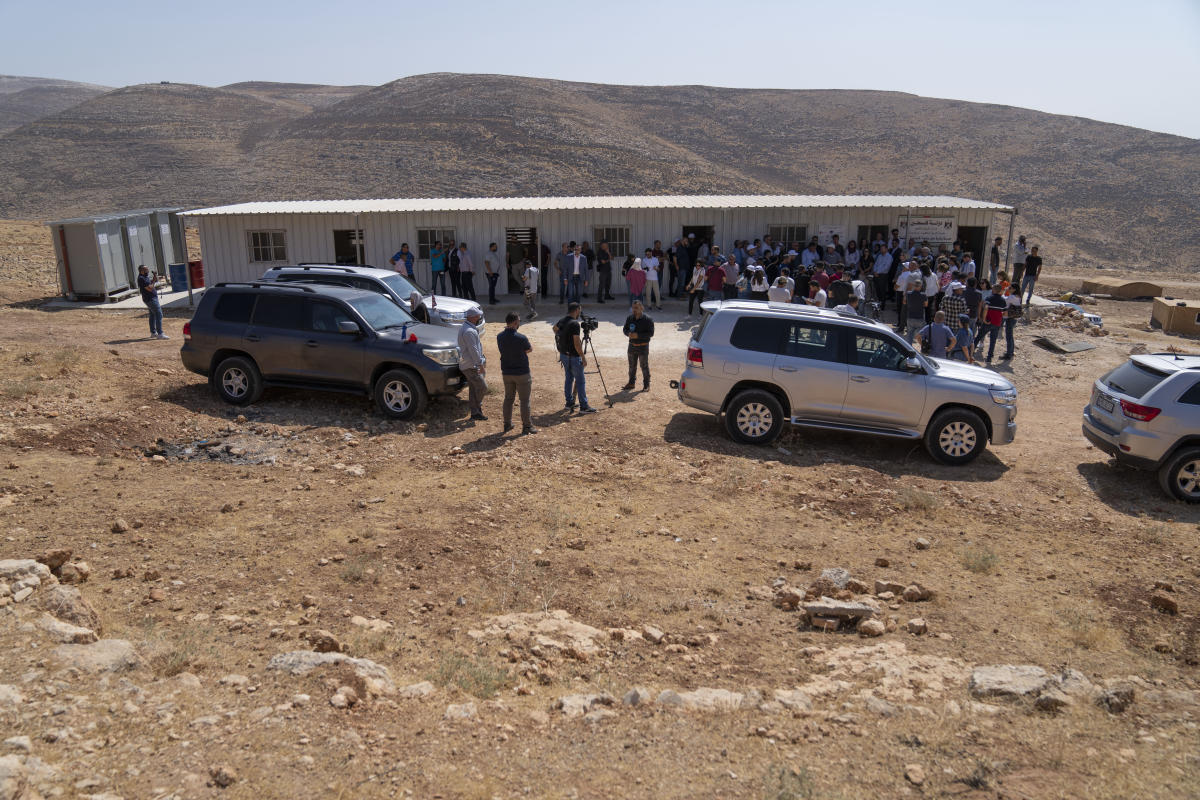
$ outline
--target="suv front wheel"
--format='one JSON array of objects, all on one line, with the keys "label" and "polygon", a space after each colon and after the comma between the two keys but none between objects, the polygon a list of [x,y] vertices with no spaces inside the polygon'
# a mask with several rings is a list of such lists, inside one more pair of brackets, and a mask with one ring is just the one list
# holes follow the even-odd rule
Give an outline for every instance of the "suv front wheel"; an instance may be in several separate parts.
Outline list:
[{"label": "suv front wheel", "polygon": [[762,390],[747,390],[739,393],[731,401],[726,410],[725,422],[728,433],[736,441],[748,444],[764,445],[773,441],[780,434],[784,421],[783,409],[779,399],[769,392]]},{"label": "suv front wheel", "polygon": [[261,374],[252,360],[241,356],[225,358],[213,373],[212,384],[216,392],[224,402],[236,405],[248,405],[259,399],[263,390],[263,382]]},{"label": "suv front wheel", "polygon": [[427,393],[424,384],[420,378],[409,370],[398,369],[386,372],[377,380],[374,390],[374,399],[381,412],[389,417],[403,420],[412,418],[423,409],[427,401]]},{"label": "suv front wheel", "polygon": [[1159,481],[1165,492],[1175,499],[1191,503],[1200,503],[1200,448],[1181,449],[1165,462],[1159,471]]},{"label": "suv front wheel", "polygon": [[977,413],[965,409],[951,408],[940,412],[934,417],[926,431],[925,438],[925,445],[928,451],[936,460],[949,465],[964,465],[978,457],[985,449],[987,438],[987,430],[983,421]]}]

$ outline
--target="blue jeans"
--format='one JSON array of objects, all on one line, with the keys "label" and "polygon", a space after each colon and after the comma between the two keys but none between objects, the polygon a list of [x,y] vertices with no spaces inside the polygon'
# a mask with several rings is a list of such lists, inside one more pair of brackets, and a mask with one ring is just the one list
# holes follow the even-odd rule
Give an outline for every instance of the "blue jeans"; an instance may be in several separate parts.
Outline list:
[{"label": "blue jeans", "polygon": [[150,335],[154,336],[163,334],[162,325],[163,314],[159,300],[156,296],[153,300],[145,301],[149,312],[149,321]]},{"label": "blue jeans", "polygon": [[583,360],[578,356],[570,356],[560,353],[560,363],[564,370],[564,389],[565,401],[567,405],[574,405],[574,396],[578,394],[579,406],[584,409],[589,406],[586,394]]},{"label": "blue jeans", "polygon": [[1016,318],[1006,318],[1004,321],[1005,332],[1006,354],[1007,357],[1012,357],[1015,351],[1014,340],[1014,327],[1016,322]]},{"label": "blue jeans", "polygon": [[987,360],[990,361],[993,359],[997,337],[1001,326],[997,325],[985,324],[983,331],[983,338],[987,338],[989,345],[987,355]]},{"label": "blue jeans", "polygon": [[560,285],[559,300],[560,304],[564,303],[566,298],[568,286],[568,279],[566,275],[563,275],[560,279]]},{"label": "blue jeans", "polygon": [[497,304],[496,289],[497,283],[500,276],[499,273],[494,272],[487,275],[489,298],[489,303],[493,304]]},{"label": "blue jeans", "polygon": [[438,287],[440,281],[441,290],[439,294],[446,295],[446,271],[443,270],[432,272],[432,279],[431,292],[434,294],[438,294]]},{"label": "blue jeans", "polygon": [[582,289],[584,281],[582,275],[571,275],[569,285],[568,302],[581,302]]},{"label": "blue jeans", "polygon": [[1031,301],[1037,279],[1037,277],[1026,276],[1022,279],[1021,288],[1021,293],[1025,298],[1023,302],[1027,306]]}]

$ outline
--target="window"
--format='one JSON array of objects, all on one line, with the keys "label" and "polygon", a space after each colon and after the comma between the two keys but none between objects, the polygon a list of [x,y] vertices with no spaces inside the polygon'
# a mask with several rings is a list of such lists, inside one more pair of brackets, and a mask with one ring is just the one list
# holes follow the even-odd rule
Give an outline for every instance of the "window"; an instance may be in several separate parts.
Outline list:
[{"label": "window", "polygon": [[417,259],[426,261],[430,260],[430,249],[435,242],[441,242],[444,252],[446,243],[456,238],[455,229],[422,228],[417,230]]},{"label": "window", "polygon": [[287,262],[285,231],[247,231],[251,263],[262,263]]},{"label": "window", "polygon": [[363,232],[361,229],[333,230],[335,264],[346,265],[360,265],[364,263]]},{"label": "window", "polygon": [[241,323],[248,323],[250,318],[256,295],[243,293],[228,293],[221,296],[213,313],[215,319],[226,322]]},{"label": "window", "polygon": [[1169,375],[1130,360],[1101,377],[1102,384],[1114,391],[1139,400]]},{"label": "window", "polygon": [[902,349],[900,345],[888,339],[870,334],[856,334],[855,339],[855,346],[851,354],[851,364],[855,366],[898,371],[904,371],[909,353]]},{"label": "window", "polygon": [[355,321],[343,309],[332,303],[320,301],[309,301],[307,309],[306,329],[316,332],[338,333],[338,323],[345,321]]},{"label": "window", "polygon": [[259,326],[297,330],[301,328],[301,315],[304,303],[302,297],[264,294],[260,296],[254,312],[254,324]]},{"label": "window", "polygon": [[780,352],[782,338],[788,325],[786,320],[766,317],[746,316],[738,319],[730,336],[730,344],[739,349],[757,352],[776,354]]},{"label": "window", "polygon": [[805,244],[807,240],[807,227],[804,225],[770,225],[768,228],[768,234],[776,245],[782,245],[789,248],[793,243]]},{"label": "window", "polygon": [[605,241],[609,242],[609,249],[614,259],[623,259],[630,253],[630,227],[593,227],[594,238],[592,242],[594,249],[598,249],[599,243]]},{"label": "window", "polygon": [[1197,382],[1180,397],[1179,401],[1181,404],[1200,405],[1200,382]]},{"label": "window", "polygon": [[797,322],[790,324],[784,343],[784,354],[788,356],[822,361],[841,362],[837,346],[838,334],[836,330],[807,323]]}]

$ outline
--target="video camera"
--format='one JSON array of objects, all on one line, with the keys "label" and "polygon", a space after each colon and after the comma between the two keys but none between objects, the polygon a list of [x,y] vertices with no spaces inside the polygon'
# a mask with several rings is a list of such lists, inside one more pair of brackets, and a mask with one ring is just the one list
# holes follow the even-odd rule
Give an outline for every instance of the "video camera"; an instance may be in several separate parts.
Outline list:
[{"label": "video camera", "polygon": [[581,331],[584,335],[586,335],[598,329],[599,323],[597,318],[593,316],[580,315],[579,320]]}]

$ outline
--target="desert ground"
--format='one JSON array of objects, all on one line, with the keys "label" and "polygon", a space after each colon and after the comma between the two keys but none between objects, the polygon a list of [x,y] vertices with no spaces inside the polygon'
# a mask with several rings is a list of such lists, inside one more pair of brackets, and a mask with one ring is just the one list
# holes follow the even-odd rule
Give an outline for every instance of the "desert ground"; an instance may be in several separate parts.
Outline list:
[{"label": "desert ground", "polygon": [[[1018,326],[1016,359],[996,367],[1020,389],[1017,440],[960,469],[935,464],[919,445],[795,430],[767,449],[733,444],[715,418],[682,405],[666,382],[679,376],[690,328],[677,301],[655,316],[651,391],[626,393],[621,307],[603,306],[595,342],[613,405],[590,417],[565,415],[549,328],[560,307],[552,302],[523,330],[533,341],[535,436],[502,435],[498,393],[485,399],[486,422],[468,423],[465,399],[439,401],[412,423],[385,420],[365,398],[274,389],[249,408],[227,407],[178,358],[186,312],[167,314],[168,342],[146,339],[145,311],[51,310],[43,303],[57,291],[44,227],[4,221],[0,242],[0,559],[41,559],[13,574],[0,616],[0,797],[205,798],[395,797],[444,798],[1179,798],[1200,796],[1200,509],[1166,499],[1152,475],[1119,468],[1081,436],[1079,418],[1094,379],[1136,350],[1200,352],[1200,343],[1149,329],[1150,303],[1099,301],[1108,336],[1086,337],[1061,320]],[[813,628],[803,608],[822,594],[877,607],[883,634]],[[1098,345],[1078,355],[1057,356],[1030,343],[1042,334]],[[485,349],[492,360],[505,306],[489,307]],[[1051,276],[1042,291],[1078,289],[1078,275]],[[600,376],[588,375],[588,393],[601,405]]]}]

